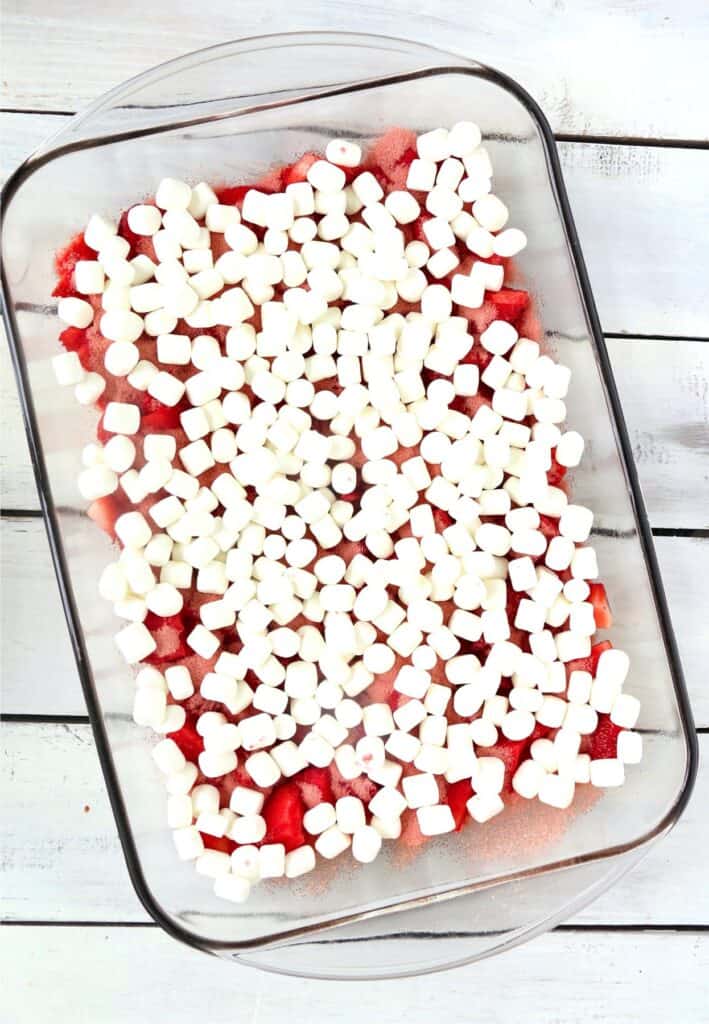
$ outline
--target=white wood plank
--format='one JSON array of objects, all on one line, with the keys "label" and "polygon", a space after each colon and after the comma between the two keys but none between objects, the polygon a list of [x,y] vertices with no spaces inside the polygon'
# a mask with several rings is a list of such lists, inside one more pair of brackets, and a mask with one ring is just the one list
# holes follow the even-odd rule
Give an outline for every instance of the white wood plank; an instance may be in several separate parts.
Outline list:
[{"label": "white wood plank", "polygon": [[[70,715],[85,714],[85,707],[60,603],[43,524],[39,519],[13,518],[0,521],[4,607],[2,627],[6,639],[2,656],[4,673],[3,708],[6,713],[21,714]],[[706,673],[705,600],[706,580],[709,576],[709,539],[704,538],[656,537],[656,548],[697,724],[709,726],[709,693],[705,685]],[[37,642],[36,622],[42,622],[41,644]],[[51,651],[51,677],[47,676],[47,651]]]},{"label": "white wood plank", "polygon": [[62,127],[67,122],[67,117],[58,115],[0,112],[0,183],[4,183],[7,178],[27,156],[43,142]]},{"label": "white wood plank", "polygon": [[[78,724],[5,723],[0,738],[10,769],[5,796],[4,857],[5,879],[4,917],[9,920],[71,921],[144,921],[148,919],[133,893],[122,858],[89,726]],[[656,845],[643,860],[606,895],[577,918],[585,924],[606,925],[709,925],[709,890],[705,883],[705,853],[709,840],[709,822],[704,812],[709,798],[709,737],[700,736],[702,755],[697,791],[686,813],[670,836]]]},{"label": "white wood plank", "polygon": [[44,524],[41,519],[13,519],[0,520],[0,559],[2,586],[1,632],[4,639],[2,647],[2,711],[7,714],[83,715],[86,709],[51,560]]},{"label": "white wood plank", "polygon": [[307,981],[225,964],[178,945],[157,929],[21,927],[4,929],[0,936],[4,972],[11,983],[6,993],[7,1011],[14,1024],[31,1024],[46,1019],[50,1005],[53,1024],[93,1021],[109,1024],[152,1020],[185,1022],[203,1019],[207,1007],[210,1024],[282,1024],[286,1019],[294,1024],[357,1024],[365,1018],[393,1024],[436,1018],[490,1024],[518,1020],[533,1024],[565,1024],[569,1021],[658,1024],[673,1020],[696,1024],[706,1020],[706,972],[709,967],[709,941],[705,935],[689,933],[550,933],[506,954],[440,975],[344,986],[337,982]]},{"label": "white wood plank", "polygon": [[629,334],[704,337],[709,336],[709,283],[703,270],[709,262],[709,238],[701,226],[706,220],[705,180],[709,171],[709,152],[654,147],[563,144],[559,145],[563,174],[604,332]]},{"label": "white wood plank", "polygon": [[[292,29],[343,29],[405,36],[463,53],[506,71],[528,88],[541,104],[558,132],[706,139],[707,125],[703,100],[709,90],[705,53],[709,38],[709,20],[703,0],[686,0],[669,14],[663,0],[613,2],[609,0],[521,5],[514,0],[470,4],[453,0],[443,10],[431,0],[393,0],[384,7],[361,0],[303,0],[291,16],[277,0],[264,0],[256,5],[217,3],[208,19],[190,0],[175,0],[162,8],[159,33],[145,33],[145,9],[135,0],[105,0],[99,18],[87,17],[83,0],[67,0],[58,8],[48,0],[10,0],[4,13],[6,106],[23,109],[74,110],[132,75],[194,49],[236,38]],[[520,45],[510,46],[510,38],[518,38]]]}]

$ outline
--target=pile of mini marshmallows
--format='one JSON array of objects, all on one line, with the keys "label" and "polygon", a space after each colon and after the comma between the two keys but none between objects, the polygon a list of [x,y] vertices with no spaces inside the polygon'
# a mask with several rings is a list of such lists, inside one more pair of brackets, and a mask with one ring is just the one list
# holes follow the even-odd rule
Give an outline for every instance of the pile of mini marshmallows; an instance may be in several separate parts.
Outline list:
[{"label": "pile of mini marshmallows", "polygon": [[[142,421],[138,405],[109,401],[103,421],[111,440],[86,448],[78,488],[90,502],[121,489],[134,505],[156,496],[147,516],[133,510],[116,520],[121,555],[101,576],[100,591],[128,623],[115,638],[128,664],[138,664],[156,649],[144,616],[178,614],[190,587],[205,597],[187,645],[216,666],[202,680],[199,693],[234,717],[250,710],[236,725],[220,712],[205,712],[196,723],[204,742],[198,771],[215,781],[242,766],[255,787],[236,786],[225,809],[214,784],[195,785],[198,772],[169,737],[156,744],[153,755],[168,784],[168,818],[179,856],[213,879],[217,895],[240,902],[262,878],[295,877],[350,849],[356,861],[369,862],[401,831],[401,814],[410,807],[426,837],[453,831],[453,815],[439,795],[439,781],[472,780],[469,816],[482,824],[503,810],[503,761],[484,752],[500,739],[523,740],[540,724],[558,730],[554,739],[537,739],[512,780],[517,794],[561,809],[571,805],[576,784],[620,785],[626,764],[639,762],[638,701],[621,690],[630,665],[619,649],[602,653],[595,675],[574,670],[567,687],[566,662],[589,656],[595,625],[588,583],[599,571],[589,539],[593,514],[546,481],[553,449],[561,466],[577,466],[584,448],[580,434],[562,429],[570,373],[504,321],[493,321],[479,339],[492,358],[486,370],[461,362],[473,343],[467,319],[453,314],[454,303],[477,309],[503,282],[503,268],[485,258],[515,255],[527,242],[491,189],[491,165],[477,126],[468,122],[420,135],[405,189],[385,194],[375,176],[364,170],[347,185],[343,169],[361,164],[358,145],[333,140],[302,181],[273,196],[249,190],[241,210],[220,204],[209,185],[163,179],[153,205],[135,205],[128,214],[129,229],[152,240],[156,258],[129,255],[114,223],[92,216],[84,237],[98,258],[76,264],[75,287],[94,301],[66,297],[59,302],[59,317],[78,328],[96,322],[108,345],[105,370],[170,407],[186,396],[190,407],[179,419],[189,442],[178,450],[172,435],[143,435],[144,467],[133,469]],[[308,809],[303,823],[314,842],[286,853],[281,844],[265,844],[262,791],[312,765],[324,768],[334,762],[345,780],[366,776],[379,788],[367,806],[353,795]],[[164,735],[181,728],[194,686],[187,666],[142,667],[137,676],[134,719]],[[69,352],[54,359],[57,376],[84,403],[96,402],[106,383]],[[602,712],[621,728],[617,758],[593,760],[578,751],[583,737],[594,732]],[[493,390],[492,405],[480,403],[472,418],[449,408],[455,396],[476,396],[481,381]],[[368,689],[381,673],[391,673],[401,706],[368,700]],[[228,837],[240,845],[232,855],[205,848],[200,833]],[[406,242],[401,228],[426,212],[425,241]],[[477,257],[469,273],[457,273],[456,240]],[[138,341],[144,333],[157,339],[157,362],[142,359]],[[558,518],[559,534],[548,543],[540,529],[540,514]],[[512,622],[506,607],[506,580],[523,596]],[[481,639],[492,647],[484,664],[461,646]],[[363,456],[361,501],[347,500],[357,486],[354,454]],[[512,627],[529,633],[529,654],[510,640]],[[237,653],[222,651],[217,629],[242,645]],[[448,512],[453,524],[438,532],[432,510]],[[194,338],[175,332],[179,320],[206,332]],[[389,313],[400,298],[417,305],[416,313]],[[226,355],[208,330],[226,326]],[[432,682],[431,670],[442,662],[448,685]],[[207,488],[199,476],[217,465],[222,470]],[[513,680],[509,698],[497,693],[504,676]],[[360,541],[365,547],[349,559],[344,548]],[[169,371],[175,366],[191,368],[185,381]],[[261,330],[248,323],[259,306]],[[442,375],[426,385],[424,368]],[[249,225],[265,228],[262,243]]]}]

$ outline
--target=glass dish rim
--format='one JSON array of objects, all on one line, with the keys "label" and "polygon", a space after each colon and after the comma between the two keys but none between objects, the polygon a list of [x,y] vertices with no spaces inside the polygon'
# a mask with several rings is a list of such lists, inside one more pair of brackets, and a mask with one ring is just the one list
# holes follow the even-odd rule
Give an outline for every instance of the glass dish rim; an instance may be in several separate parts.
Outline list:
[{"label": "glass dish rim", "polygon": [[[684,779],[670,808],[656,825],[631,841],[581,855],[459,886],[439,894],[405,898],[386,907],[344,914],[333,920],[298,927],[245,942],[202,937],[170,918],[147,884],[119,786],[119,782],[84,643],[83,632],[71,590],[71,577],[64,551],[38,427],[20,332],[14,315],[4,265],[0,267],[0,298],[30,453],[57,583],[100,763],[120,841],[132,885],[144,909],[161,928],[177,940],[206,952],[247,952],[271,947],[295,939],[383,914],[388,908],[401,911],[588,863],[607,860],[642,848],[672,828],[685,808],[694,787],[698,764],[698,745],[688,695],[621,406],[565,188],[554,136],[544,113],[528,92],[507,74],[469,58],[414,40],[379,34],[324,30],[267,34],[239,38],[188,53],[149,69],[107,92],[69,120],[14,171],[0,193],[0,237],[3,231],[7,209],[21,185],[41,166],[76,151],[285,106],[444,73],[464,74],[487,80],[512,95],[523,106],[540,134],[548,174],[577,279],[581,303],[596,353],[618,443],[618,450],[628,484],[638,537],[647,569],[661,636],[676,697],[686,757]],[[393,42],[431,56],[431,64],[412,72],[380,76],[330,88],[324,87],[285,100],[97,137],[54,146],[53,138],[61,138],[69,126],[81,124],[116,98],[158,77],[159,73],[190,66],[238,46],[262,44],[264,50],[325,43],[329,40],[372,47]],[[445,58],[466,64],[443,63]]]}]

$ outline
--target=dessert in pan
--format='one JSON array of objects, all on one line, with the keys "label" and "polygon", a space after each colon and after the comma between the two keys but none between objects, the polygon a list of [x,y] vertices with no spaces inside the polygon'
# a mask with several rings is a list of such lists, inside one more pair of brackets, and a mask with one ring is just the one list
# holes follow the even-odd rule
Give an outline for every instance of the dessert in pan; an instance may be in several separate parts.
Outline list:
[{"label": "dessert in pan", "polygon": [[593,511],[575,503],[565,475],[582,459],[584,444],[564,406],[571,372],[545,352],[531,297],[515,284],[514,257],[527,242],[493,188],[493,169],[476,124],[462,122],[419,135],[393,128],[367,149],[341,138],[254,183],[225,187],[167,179],[113,222],[97,214],[57,258],[61,353],[54,358],[57,379],[100,412],[96,441],[87,441],[78,486],[90,515],[116,542],[115,558],[97,577],[97,589],[116,609],[116,644],[135,675],[134,720],[161,735],[152,755],[167,784],[167,818],[178,856],[212,879],[217,896],[241,903],[261,879],[297,877],[340,855],[371,863],[386,842],[412,845],[464,828],[482,828],[512,801],[537,800],[563,813],[581,786],[616,787],[641,756],[637,698],[623,692],[630,659],[599,635],[612,621],[592,544]]}]

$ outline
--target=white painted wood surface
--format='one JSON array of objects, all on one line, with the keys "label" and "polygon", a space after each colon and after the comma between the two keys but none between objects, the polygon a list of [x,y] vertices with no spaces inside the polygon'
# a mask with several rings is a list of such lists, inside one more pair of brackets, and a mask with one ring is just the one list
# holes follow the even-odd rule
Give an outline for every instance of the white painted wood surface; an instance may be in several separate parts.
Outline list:
[{"label": "white painted wood surface", "polygon": [[[706,231],[707,149],[619,144],[623,140],[708,140],[709,8],[703,0],[483,0],[473,5],[457,0],[440,9],[427,0],[394,0],[384,7],[361,0],[306,0],[288,11],[277,1],[217,5],[208,18],[188,0],[159,3],[149,13],[134,0],[107,0],[98,7],[83,0],[7,0],[3,7],[0,115],[0,178],[65,120],[50,111],[73,111],[117,83],[167,58],[236,36],[296,28],[355,28],[438,42],[511,72],[539,99],[556,132],[584,137],[616,136],[616,144],[571,143],[560,146],[564,173],[605,331],[629,336],[608,343],[653,526],[705,530],[709,525],[709,343],[709,327],[709,237]],[[4,723],[0,736],[7,769],[3,774],[3,915],[17,923],[0,929],[0,981],[7,1021],[109,1024],[157,1019],[182,1024],[200,1019],[278,1024],[285,1020],[353,1024],[367,1014],[385,1023],[426,1020],[434,1013],[452,1022],[559,1024],[597,1021],[606,1024],[703,1024],[707,1019],[709,892],[706,869],[709,737],[699,736],[704,755],[696,794],[678,828],[613,889],[574,920],[569,930],[546,935],[508,955],[439,977],[349,987],[291,981],[217,963],[179,946],[148,924],[126,877],[89,727],[60,721]],[[2,521],[2,712],[13,715],[82,715],[84,709],[40,521],[15,517]],[[661,536],[655,540],[698,724],[709,727],[709,697],[706,685],[709,536]],[[4,347],[1,343],[0,431],[3,509],[35,509],[38,505]]]},{"label": "white painted wood surface", "polygon": [[296,7],[272,0],[251,4],[220,4],[210,15],[189,0],[174,0],[149,14],[139,0],[102,0],[99,11],[82,0],[63,0],[60,6],[45,0],[5,0],[3,22],[5,41],[5,107],[43,111],[76,109],[127,78],[188,51],[241,37],[299,29],[336,29],[398,35],[457,51],[510,73],[532,92],[545,110],[557,132],[694,139],[707,139],[706,97],[709,91],[706,51],[709,41],[709,10],[703,0],[683,0],[670,6],[663,0],[583,0],[520,2],[516,0],[450,0],[444,7],[427,0],[394,0],[382,5],[363,0],[302,0]]},{"label": "white painted wood surface", "polygon": [[36,927],[5,928],[0,934],[0,954],[9,985],[7,1011],[13,1024],[33,1024],[46,1019],[96,1024],[209,1020],[209,1024],[312,1024],[320,1021],[337,1024],[368,1020],[399,1024],[440,1019],[455,1024],[513,1024],[662,1024],[706,1021],[706,976],[709,969],[709,948],[702,935],[690,933],[551,933],[501,956],[441,975],[353,985],[301,981],[225,964],[177,946],[155,928],[48,928]]},{"label": "white painted wood surface", "polygon": [[[0,521],[1,574],[8,592],[16,597],[6,605],[4,624],[6,636],[11,639],[3,653],[3,710],[5,714],[83,715],[86,710],[66,629],[42,519],[14,516]],[[709,577],[709,538],[657,537],[655,545],[673,619],[697,725],[709,728],[709,691],[706,685],[707,644],[704,626],[706,619],[705,607],[706,581]],[[46,650],[52,650],[51,675],[46,675]],[[41,645],[37,643],[37,622],[42,623]],[[27,616],[27,609],[33,609],[32,617]]]},{"label": "white painted wood surface", "polygon": [[[5,917],[10,920],[143,922],[150,919],[139,904],[128,879],[89,726],[85,724],[7,723],[0,736],[0,748],[10,767],[5,796],[4,858]],[[666,840],[655,845],[640,864],[612,889],[573,920],[573,924],[644,926],[658,925],[709,926],[709,887],[704,885],[709,826],[705,811],[709,794],[709,737],[701,736],[702,770],[695,795],[685,816]],[[695,894],[691,901],[682,898],[689,890]]]},{"label": "white painted wood surface", "polygon": [[[52,997],[52,1020],[70,1020],[95,1024],[124,1024],[128,1021],[191,1021],[208,1019],[210,1024],[313,1024],[318,1021],[340,1024],[369,1019],[395,1024],[441,1019],[457,1024],[474,1019],[475,1024],[505,1024],[521,1020],[531,1024],[664,1024],[668,1021],[706,1022],[706,974],[709,969],[708,946],[701,935],[656,933],[608,935],[556,932],[488,961],[437,976],[352,986],[329,982],[303,982],[225,964],[179,947],[156,929],[56,928],[5,928],[0,935],[3,971],[12,971],[8,1008],[12,1024],[34,1024],[43,1018],[48,991]],[[38,964],[43,977],[38,985]]]}]

